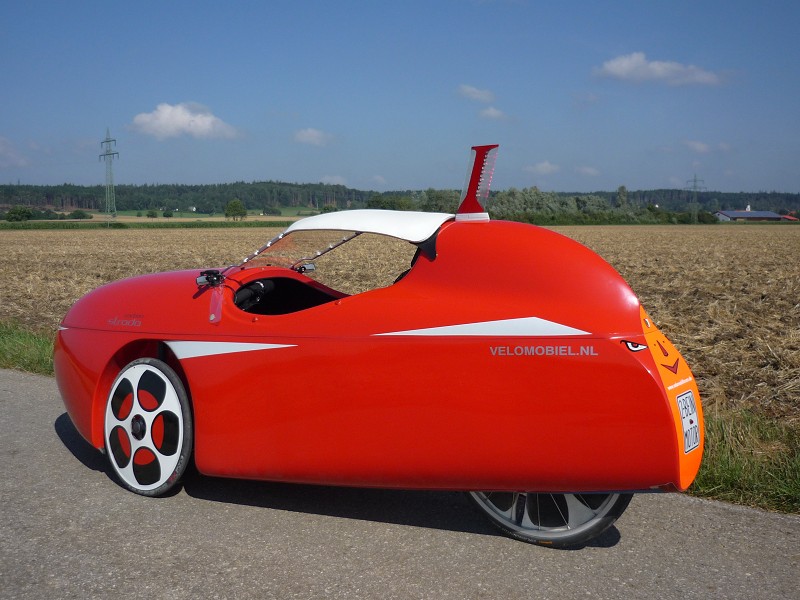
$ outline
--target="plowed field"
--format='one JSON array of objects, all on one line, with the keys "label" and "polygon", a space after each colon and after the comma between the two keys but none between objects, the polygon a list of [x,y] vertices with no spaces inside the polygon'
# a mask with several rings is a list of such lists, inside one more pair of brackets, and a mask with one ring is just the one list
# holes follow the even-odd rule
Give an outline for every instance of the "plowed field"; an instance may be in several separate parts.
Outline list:
[{"label": "plowed field", "polygon": [[[800,267],[800,226],[747,226],[674,226],[562,227],[554,229],[596,250],[624,276],[656,322],[683,353],[696,374],[706,411],[748,408],[772,419],[800,423]],[[237,262],[279,231],[260,229],[86,230],[7,231],[0,233],[0,275],[4,284],[0,288],[0,320],[13,321],[36,331],[54,331],[64,313],[75,300],[98,285],[127,276],[173,269],[222,266]]]}]

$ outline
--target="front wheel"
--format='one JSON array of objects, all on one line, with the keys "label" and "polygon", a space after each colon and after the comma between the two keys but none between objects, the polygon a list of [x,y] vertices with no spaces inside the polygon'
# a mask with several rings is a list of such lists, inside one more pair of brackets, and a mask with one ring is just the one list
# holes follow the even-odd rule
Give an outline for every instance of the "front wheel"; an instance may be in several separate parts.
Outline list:
[{"label": "front wheel", "polygon": [[598,536],[615,522],[629,504],[633,494],[563,494],[508,492],[468,492],[469,497],[494,525],[511,537],[525,542],[556,547],[565,547],[583,544]]},{"label": "front wheel", "polygon": [[117,376],[107,399],[104,422],[104,436],[106,451],[112,469],[124,487],[138,494],[149,496],[163,495],[175,486],[187,467],[191,455],[193,438],[192,417],[187,394],[178,376],[165,362],[151,358],[141,358],[130,363]]}]

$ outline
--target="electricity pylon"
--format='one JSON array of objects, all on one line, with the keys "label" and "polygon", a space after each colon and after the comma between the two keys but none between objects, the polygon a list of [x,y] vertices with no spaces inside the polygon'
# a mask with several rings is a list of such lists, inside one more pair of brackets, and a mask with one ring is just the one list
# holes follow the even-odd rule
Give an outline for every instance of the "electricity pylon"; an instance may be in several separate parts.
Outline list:
[{"label": "electricity pylon", "polygon": [[703,185],[698,184],[704,184],[704,180],[698,179],[696,173],[692,179],[686,182],[687,186],[685,190],[693,192],[692,201],[690,205],[691,222],[695,225],[698,221],[698,211],[699,207],[698,200],[698,191],[705,191],[707,188]]},{"label": "electricity pylon", "polygon": [[112,165],[114,157],[120,154],[112,149],[112,144],[116,145],[116,140],[110,137],[109,129],[107,128],[106,138],[101,142],[104,152],[99,155],[99,159],[105,160],[106,164],[106,183],[105,196],[106,204],[105,208],[108,220],[116,216],[115,196]]}]

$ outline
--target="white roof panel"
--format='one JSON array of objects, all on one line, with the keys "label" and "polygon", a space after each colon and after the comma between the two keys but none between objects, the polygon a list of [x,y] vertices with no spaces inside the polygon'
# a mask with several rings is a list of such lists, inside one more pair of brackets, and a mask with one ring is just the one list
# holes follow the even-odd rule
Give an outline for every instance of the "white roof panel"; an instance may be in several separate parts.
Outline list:
[{"label": "white roof panel", "polygon": [[446,222],[455,218],[453,214],[410,211],[401,211],[370,209],[362,209],[325,213],[296,221],[283,233],[311,230],[337,230],[381,234],[405,240],[412,243],[419,243],[428,239]]}]

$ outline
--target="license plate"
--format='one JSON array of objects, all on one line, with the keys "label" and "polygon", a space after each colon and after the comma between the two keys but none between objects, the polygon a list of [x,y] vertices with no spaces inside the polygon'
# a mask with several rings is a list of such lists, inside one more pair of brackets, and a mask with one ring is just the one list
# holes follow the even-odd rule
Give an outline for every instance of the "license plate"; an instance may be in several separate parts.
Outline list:
[{"label": "license plate", "polygon": [[689,390],[677,396],[676,401],[678,406],[682,421],[684,440],[684,453],[687,453],[697,448],[700,443],[700,437],[698,417],[696,403],[693,392]]}]

